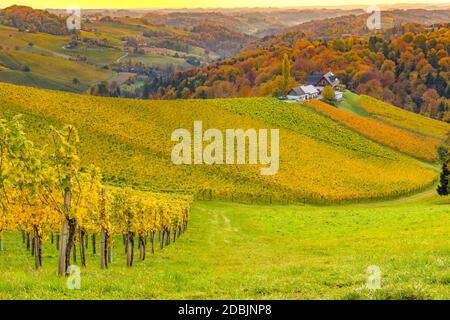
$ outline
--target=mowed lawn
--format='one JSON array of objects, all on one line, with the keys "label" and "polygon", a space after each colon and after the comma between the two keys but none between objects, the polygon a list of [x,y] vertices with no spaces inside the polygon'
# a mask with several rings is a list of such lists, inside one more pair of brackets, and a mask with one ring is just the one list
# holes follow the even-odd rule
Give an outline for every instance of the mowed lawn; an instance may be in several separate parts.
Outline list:
[{"label": "mowed lawn", "polygon": [[[5,251],[0,253],[0,299],[250,299],[423,299],[450,298],[450,199],[429,198],[425,200],[416,197],[404,202],[400,201],[339,207],[286,206],[251,205],[216,202],[199,202],[195,204],[187,233],[175,243],[151,256],[144,262],[136,260],[135,266],[127,269],[120,237],[116,238],[112,268],[103,272],[98,266],[98,256],[94,258],[89,245],[88,268],[82,269],[80,290],[66,289],[65,279],[56,277],[57,252],[49,242],[44,245],[44,270],[34,271],[34,262],[24,248],[19,234],[6,234],[5,239]],[[367,268],[372,265],[381,267],[381,289],[373,291],[366,288]]]}]

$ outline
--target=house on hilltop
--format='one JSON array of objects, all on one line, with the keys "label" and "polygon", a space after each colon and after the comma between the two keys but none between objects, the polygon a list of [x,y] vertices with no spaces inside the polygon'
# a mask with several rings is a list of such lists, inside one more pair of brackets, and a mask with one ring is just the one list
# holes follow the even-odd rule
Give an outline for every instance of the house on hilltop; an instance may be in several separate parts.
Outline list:
[{"label": "house on hilltop", "polygon": [[335,74],[331,72],[325,73],[315,72],[309,76],[306,81],[307,84],[310,85],[317,87],[322,88],[328,85],[329,85],[334,89],[341,83]]},{"label": "house on hilltop", "polygon": [[287,97],[289,100],[302,101],[313,99],[320,99],[323,97],[321,95],[325,86],[331,86],[335,91],[335,97],[337,101],[342,100],[343,95],[339,88],[340,82],[336,75],[332,72],[324,73],[319,72],[315,72],[309,76],[306,81],[306,84],[292,89],[288,92]]},{"label": "house on hilltop", "polygon": [[297,100],[301,101],[318,98],[319,94],[319,90],[315,87],[312,85],[303,85],[296,88],[291,89],[286,97],[290,100]]}]

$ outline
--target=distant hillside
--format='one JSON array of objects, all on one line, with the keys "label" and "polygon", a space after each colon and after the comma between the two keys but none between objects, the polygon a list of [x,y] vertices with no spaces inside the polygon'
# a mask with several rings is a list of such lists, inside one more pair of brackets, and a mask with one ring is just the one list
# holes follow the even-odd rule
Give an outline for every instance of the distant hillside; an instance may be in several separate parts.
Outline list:
[{"label": "distant hillside", "polygon": [[173,10],[154,10],[143,15],[144,19],[157,25],[164,26],[168,26],[179,29],[187,30],[191,30],[199,25],[206,24],[212,24],[237,32],[254,36],[261,37],[272,34],[291,26],[312,20],[336,17],[352,14],[362,14],[363,10],[317,9],[295,9],[265,8],[247,9],[224,9],[195,10],[195,9],[179,11]]},{"label": "distant hillside", "polygon": [[[373,33],[367,26],[367,21],[370,14],[362,14],[358,15],[349,15],[340,17],[308,22],[294,26],[288,29],[283,31],[283,33],[296,32],[303,32],[311,37],[326,39],[335,38],[340,38],[352,35],[369,35]],[[450,10],[435,10],[415,9],[413,10],[402,10],[382,11],[381,15],[382,29],[388,29],[407,24],[431,25],[450,22]],[[398,31],[402,31],[399,27]]]},{"label": "distant hillside", "polygon": [[22,31],[33,32],[41,32],[56,35],[64,35],[69,33],[64,19],[58,16],[43,10],[36,10],[30,7],[14,5],[10,7],[0,10],[0,24],[17,28]]},{"label": "distant hillside", "polygon": [[[105,98],[71,94],[6,84],[0,84],[0,117],[9,117],[19,113],[23,114],[34,140],[44,145],[48,142],[48,125],[74,124],[79,130],[82,142],[80,150],[84,165],[94,164],[102,168],[107,183],[132,185],[143,189],[173,191],[190,191],[201,197],[232,200],[297,201],[325,202],[375,198],[389,198],[416,191],[431,185],[437,177],[437,172],[424,164],[387,147],[378,141],[369,139],[349,128],[307,107],[283,102],[271,98],[152,101]],[[204,128],[215,128],[222,130],[236,126],[243,129],[280,128],[280,169],[278,175],[262,176],[259,172],[261,165],[174,165],[171,161],[171,151],[174,144],[169,138],[174,129],[185,128],[191,131],[194,120],[202,120]]]},{"label": "distant hillside", "polygon": [[[61,22],[60,18],[41,10],[36,10],[26,7],[13,6],[2,11],[7,13],[10,20],[2,22],[12,26],[0,25],[0,81],[23,85],[76,92],[85,92],[93,86],[92,92],[97,92],[96,86],[112,85],[115,96],[134,97],[141,97],[144,83],[153,78],[166,78],[172,76],[175,71],[202,65],[216,58],[238,53],[244,44],[253,39],[248,36],[213,25],[199,25],[190,32],[172,28],[156,26],[141,19],[126,17],[118,18],[104,17],[98,20],[86,18],[82,23],[82,30],[72,34],[54,34],[46,27],[55,25],[46,22],[44,29],[41,21],[48,21],[42,17],[50,16]],[[23,20],[36,28],[24,28]],[[124,75],[128,75],[125,80],[120,81]],[[58,25],[58,30],[65,30]]]}]

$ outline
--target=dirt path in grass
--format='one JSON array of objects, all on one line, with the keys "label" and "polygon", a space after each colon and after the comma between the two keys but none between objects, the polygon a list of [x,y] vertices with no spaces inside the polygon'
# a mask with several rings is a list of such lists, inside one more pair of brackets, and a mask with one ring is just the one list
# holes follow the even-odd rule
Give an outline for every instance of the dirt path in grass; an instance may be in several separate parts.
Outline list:
[{"label": "dirt path in grass", "polygon": [[418,193],[390,200],[381,200],[370,202],[358,203],[347,205],[353,207],[382,207],[396,205],[411,203],[429,199],[434,197],[438,194],[436,192],[437,184],[433,184],[432,186]]}]

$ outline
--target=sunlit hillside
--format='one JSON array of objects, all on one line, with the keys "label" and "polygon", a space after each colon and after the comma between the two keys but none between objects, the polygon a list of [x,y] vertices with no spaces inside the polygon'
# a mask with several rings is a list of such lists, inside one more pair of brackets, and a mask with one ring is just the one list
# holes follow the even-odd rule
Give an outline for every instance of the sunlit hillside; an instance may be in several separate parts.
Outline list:
[{"label": "sunlit hillside", "polygon": [[[268,98],[207,100],[146,101],[95,97],[0,84],[0,114],[6,118],[18,113],[23,114],[34,138],[44,145],[48,142],[48,125],[70,123],[79,128],[82,143],[81,152],[84,165],[94,164],[102,168],[108,183],[133,185],[152,190],[191,191],[200,196],[236,200],[292,201],[336,201],[358,199],[392,197],[422,189],[433,183],[438,173],[427,165],[370,140],[354,131],[308,108]],[[202,120],[204,128],[217,128],[223,130],[227,128],[280,128],[280,172],[273,176],[262,176],[259,171],[260,165],[210,165],[179,166],[172,164],[170,156],[174,143],[170,138],[172,131],[178,128],[185,128],[191,131],[194,120]]]}]

